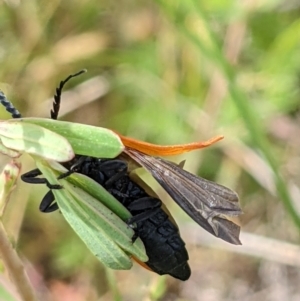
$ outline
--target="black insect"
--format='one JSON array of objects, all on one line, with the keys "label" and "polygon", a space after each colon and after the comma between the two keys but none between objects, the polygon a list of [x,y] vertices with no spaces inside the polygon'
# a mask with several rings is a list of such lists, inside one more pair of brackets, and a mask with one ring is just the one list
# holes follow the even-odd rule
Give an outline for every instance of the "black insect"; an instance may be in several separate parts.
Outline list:
[{"label": "black insect", "polygon": [[[132,179],[127,168],[127,160],[132,160],[138,165],[147,169],[158,182],[187,214],[208,232],[232,244],[240,244],[239,236],[240,227],[226,218],[227,215],[236,216],[242,213],[237,194],[230,189],[192,174],[184,170],[179,166],[166,160],[151,156],[154,154],[159,155],[174,154],[175,150],[177,154],[210,145],[220,139],[215,137],[204,143],[193,143],[168,147],[153,145],[119,135],[125,147],[124,152],[117,158],[108,160],[78,156],[71,162],[66,165],[69,170],[63,177],[67,176],[71,173],[76,171],[95,179],[101,184],[121,202],[130,209],[133,216],[128,222],[129,224],[138,223],[135,237],[140,236],[146,246],[146,251],[150,259],[147,265],[159,274],[169,274],[182,280],[188,279],[190,270],[187,264],[188,256],[174,223],[167,221],[174,227],[172,232],[169,227],[163,227],[164,223],[161,224],[158,212],[164,214],[161,208],[161,202],[156,198],[147,194],[140,184]],[[167,254],[173,259],[178,258],[183,261],[176,260],[180,276],[172,274],[163,263],[155,269],[153,263],[157,259],[151,259],[152,254]],[[49,188],[57,189],[62,187],[49,184],[45,179],[35,178],[41,173],[38,169],[22,175],[23,180],[30,183],[46,183]],[[79,74],[72,75],[62,82],[56,92],[51,118],[57,119],[60,104],[62,88],[69,79]],[[53,203],[54,197],[50,189],[42,201],[40,209],[45,212],[50,212],[57,209],[57,204]],[[174,249],[169,253],[164,249],[169,238],[177,236],[181,243],[172,245]],[[151,237],[151,227],[145,223],[155,220],[153,230],[160,233]],[[160,251],[154,252],[152,239],[156,239],[157,245],[162,243]],[[18,112],[13,110],[11,105],[6,104],[7,109],[17,116]],[[141,231],[142,225],[146,228],[145,232]],[[141,233],[147,233],[143,239]],[[159,257],[163,262],[165,258]],[[173,262],[172,268],[176,269]],[[167,234],[168,230],[172,235]]]},{"label": "black insect", "polygon": [[[81,156],[77,156],[70,162],[63,164],[70,172],[60,177],[64,177],[73,172],[77,172],[85,175],[91,178],[100,184],[129,210],[132,216],[127,222],[129,226],[137,225],[134,227],[135,233],[133,241],[138,237],[143,241],[149,259],[146,263],[138,262],[143,266],[161,275],[168,274],[180,280],[186,280],[190,277],[191,271],[187,261],[189,259],[185,244],[180,236],[177,226],[172,222],[168,215],[162,208],[162,202],[157,197],[149,195],[145,190],[151,189],[139,179],[138,184],[136,180],[131,178],[127,160],[124,154],[114,159],[104,159]],[[36,177],[42,174],[38,169],[35,169],[20,176],[24,182],[35,184],[46,183],[50,189],[61,189],[59,185],[52,185],[45,179]],[[56,120],[58,115],[62,90],[67,81],[83,72],[80,72],[70,76],[61,82],[54,97],[53,110],[51,110],[51,118]],[[58,206],[54,199],[52,191],[50,190],[43,199],[40,205],[41,212],[51,212],[58,209]],[[1,101],[13,116],[21,117],[10,103]]]},{"label": "black insect", "polygon": [[[133,241],[138,237],[143,241],[147,255],[149,259],[145,264],[153,271],[161,275],[168,274],[180,280],[186,280],[190,277],[191,271],[187,262],[189,258],[184,242],[180,236],[178,229],[170,219],[168,214],[162,208],[162,202],[156,197],[150,195],[145,190],[151,190],[148,186],[139,179],[138,183],[129,176],[128,163],[122,156],[120,156],[115,159],[103,159],[88,157],[80,157],[76,163],[72,167],[67,165],[72,171],[81,173],[91,178],[100,184],[129,210],[133,217],[126,221],[128,225],[134,226],[135,234]],[[46,196],[40,205],[46,209],[52,199]]]}]

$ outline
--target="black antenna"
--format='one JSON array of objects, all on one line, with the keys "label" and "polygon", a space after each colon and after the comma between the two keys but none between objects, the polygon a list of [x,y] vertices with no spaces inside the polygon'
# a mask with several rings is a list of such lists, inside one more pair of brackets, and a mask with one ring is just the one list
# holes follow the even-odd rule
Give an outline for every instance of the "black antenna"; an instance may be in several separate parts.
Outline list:
[{"label": "black antenna", "polygon": [[1,103],[10,114],[11,112],[12,117],[15,118],[20,118],[22,117],[20,113],[14,106],[6,97],[4,93],[0,90],[0,101]]},{"label": "black antenna", "polygon": [[[54,95],[53,110],[50,111],[51,119],[57,119],[60,107],[61,98],[62,90],[65,84],[72,78],[80,75],[83,73],[88,72],[86,71],[88,70],[84,69],[74,74],[68,76],[65,80],[61,81],[58,88],[56,88],[56,94]],[[12,116],[14,118],[22,118],[22,116],[20,113],[14,106],[6,97],[4,93],[0,90],[0,102],[5,108]]]},{"label": "black antenna", "polygon": [[61,96],[64,85],[72,78],[80,75],[83,73],[87,72],[86,68],[74,74],[70,75],[64,80],[60,82],[59,87],[56,88],[56,94],[54,95],[53,108],[50,112],[51,119],[57,120],[55,119],[57,119],[60,107],[61,100]]}]

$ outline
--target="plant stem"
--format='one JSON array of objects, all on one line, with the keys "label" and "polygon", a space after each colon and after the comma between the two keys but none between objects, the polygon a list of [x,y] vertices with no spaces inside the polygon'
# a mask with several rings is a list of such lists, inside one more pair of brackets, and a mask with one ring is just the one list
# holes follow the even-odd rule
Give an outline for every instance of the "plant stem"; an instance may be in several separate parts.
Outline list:
[{"label": "plant stem", "polygon": [[0,254],[3,260],[5,266],[16,286],[21,297],[25,301],[37,301],[34,291],[25,272],[23,264],[16,251],[8,239],[8,236],[3,225],[2,221],[0,221]]}]

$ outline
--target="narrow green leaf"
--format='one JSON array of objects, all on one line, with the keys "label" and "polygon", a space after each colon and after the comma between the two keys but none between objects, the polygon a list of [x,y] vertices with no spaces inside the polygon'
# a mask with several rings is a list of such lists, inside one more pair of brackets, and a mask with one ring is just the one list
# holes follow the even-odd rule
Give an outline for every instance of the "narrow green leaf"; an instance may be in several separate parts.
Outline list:
[{"label": "narrow green leaf", "polygon": [[35,124],[25,123],[19,119],[0,122],[0,139],[5,147],[14,151],[24,152],[51,160],[62,162],[69,161],[74,157],[74,153],[70,144],[65,138],[56,133]]},{"label": "narrow green leaf", "polygon": [[[110,233],[107,233],[107,227],[100,227],[106,222],[103,218],[103,212],[96,216],[90,213],[88,209],[80,206],[81,201],[81,197],[89,198],[87,193],[81,193],[81,196],[76,195],[77,189],[75,186],[72,194],[68,189],[62,192],[55,191],[54,194],[59,205],[62,213],[68,222],[77,234],[84,242],[93,254],[105,265],[110,268],[125,270],[132,268],[132,262],[128,254],[126,254],[110,236]],[[112,216],[112,222],[117,223],[116,216]]]},{"label": "narrow green leaf", "polygon": [[[59,175],[44,161],[37,160],[37,166],[43,173],[51,184],[62,184],[65,189],[57,190],[53,190],[54,195],[62,213],[75,231],[85,243],[94,255],[98,257],[101,262],[112,269],[130,269],[132,265],[130,254],[143,261],[148,261],[143,244],[138,238],[133,245],[132,238],[134,232],[127,224],[103,204],[102,201],[95,198],[88,192],[70,183],[67,178],[59,181],[55,178]],[[101,186],[89,178],[86,177],[79,179],[84,182],[83,187],[90,187],[96,184],[98,188]],[[93,184],[85,184],[85,182],[90,182]],[[115,198],[114,202],[119,203]],[[107,191],[110,198],[112,197]]]},{"label": "narrow green leaf", "polygon": [[123,151],[124,147],[118,135],[109,129],[76,123],[55,120],[43,118],[23,118],[22,121],[29,123],[36,124],[57,133],[62,136],[67,138],[76,154],[89,156],[101,158],[113,158],[120,154]]},{"label": "narrow green leaf", "polygon": [[96,199],[92,197],[88,193],[83,190],[79,188],[68,183],[67,186],[64,182],[65,187],[70,193],[78,202],[79,207],[76,209],[81,209],[77,212],[80,217],[82,221],[86,221],[90,224],[93,224],[97,232],[101,229],[104,236],[105,234],[110,241],[114,241],[116,245],[120,247],[126,254],[134,256],[143,261],[148,259],[145,255],[145,250],[143,244],[140,239],[136,240],[134,244],[132,243],[132,239],[134,232],[126,223],[100,202]]},{"label": "narrow green leaf", "polygon": [[[101,228],[98,229],[92,218],[89,218],[84,209],[79,204],[78,196],[74,197],[69,190],[64,187],[64,189],[58,190],[53,190],[54,195],[57,202],[63,215],[73,229],[83,241],[94,255],[106,266],[113,269],[131,269],[132,263],[128,255],[111,240],[104,232]],[[61,184],[61,181],[56,180],[57,175],[50,169],[47,166],[44,162],[37,161],[37,166],[52,184]],[[99,219],[103,218],[100,214]],[[72,187],[72,189],[76,189],[76,187]]]}]

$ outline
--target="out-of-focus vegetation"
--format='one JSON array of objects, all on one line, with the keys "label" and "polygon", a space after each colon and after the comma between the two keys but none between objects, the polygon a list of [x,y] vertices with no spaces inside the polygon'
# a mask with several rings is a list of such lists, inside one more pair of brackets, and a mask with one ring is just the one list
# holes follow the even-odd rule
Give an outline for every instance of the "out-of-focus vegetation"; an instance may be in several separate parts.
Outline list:
[{"label": "out-of-focus vegetation", "polygon": [[[285,1],[275,0],[223,0],[89,1],[29,1],[7,0],[0,3],[0,87],[24,116],[48,117],[52,98],[58,82],[71,73],[87,68],[88,72],[67,84],[70,91],[63,96],[61,119],[108,127],[126,135],[158,144],[173,144],[206,139],[217,134],[224,134],[226,139],[210,148],[172,159],[178,162],[186,158],[185,169],[230,187],[239,193],[244,214],[239,220],[244,232],[241,236],[243,246],[231,246],[210,236],[188,218],[165,194],[149,175],[143,174],[166,202],[178,223],[190,254],[191,279],[184,283],[146,271],[137,265],[130,271],[117,272],[104,269],[72,231],[59,212],[42,215],[38,210],[39,202],[48,189],[19,182],[3,217],[5,226],[22,257],[32,285],[42,300],[207,300],[211,301],[242,300],[300,300],[300,260],[299,236],[300,168],[300,79],[300,2],[296,0]],[[34,167],[31,160],[24,155],[22,159],[23,173]],[[10,291],[9,283],[1,276],[4,291]],[[0,119],[10,118],[4,109],[0,109]],[[8,159],[1,156],[2,165]]]}]

